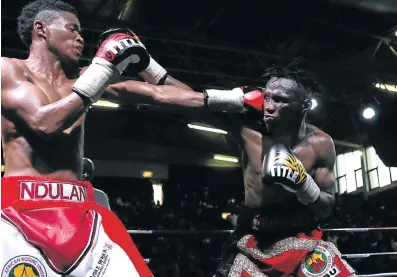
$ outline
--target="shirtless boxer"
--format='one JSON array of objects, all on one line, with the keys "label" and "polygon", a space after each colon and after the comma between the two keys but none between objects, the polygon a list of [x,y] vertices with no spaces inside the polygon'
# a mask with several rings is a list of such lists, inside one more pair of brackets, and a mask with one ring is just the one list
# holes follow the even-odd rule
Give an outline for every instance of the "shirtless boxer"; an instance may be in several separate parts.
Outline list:
[{"label": "shirtless boxer", "polygon": [[[316,127],[305,122],[306,114],[311,108],[312,91],[316,89],[317,83],[310,73],[296,68],[285,68],[273,67],[264,74],[267,81],[264,89],[263,118],[264,126],[257,126],[244,120],[232,126],[232,134],[239,139],[242,157],[245,191],[245,206],[240,213],[235,231],[224,250],[222,261],[214,276],[354,276],[354,271],[341,257],[339,252],[333,244],[321,240],[322,232],[317,221],[331,214],[334,202],[333,189],[335,180],[332,173],[336,157],[334,145],[332,138]],[[208,90],[208,104],[213,96],[217,103],[222,91]],[[261,106],[257,102],[256,107]]]},{"label": "shirtless boxer", "polygon": [[[331,214],[334,203],[333,188],[335,182],[332,172],[336,156],[332,138],[316,127],[305,122],[306,114],[311,108],[312,91],[316,89],[316,81],[310,73],[296,68],[283,68],[273,67],[264,74],[266,85],[265,89],[245,87],[228,90],[215,90],[209,89],[202,95],[191,92],[183,92],[187,106],[203,107],[211,111],[239,112],[238,117],[230,114],[217,124],[231,133],[239,142],[242,158],[245,193],[245,206],[240,213],[235,232],[228,241],[215,276],[337,276],[341,277],[354,276],[354,271],[341,257],[340,253],[333,244],[321,240],[322,232],[317,221]],[[164,95],[164,102],[183,104],[172,95]],[[258,124],[259,117],[264,124]]]},{"label": "shirtless boxer", "polygon": [[[2,234],[1,238],[3,247],[1,264],[2,276],[115,276],[121,273],[126,276],[153,276],[120,220],[109,210],[95,203],[93,188],[89,182],[82,181],[84,121],[87,109],[101,97],[105,89],[122,100],[125,87],[122,83],[107,87],[128,67],[154,83],[182,85],[167,75],[165,70],[154,61],[136,36],[128,30],[111,29],[101,35],[99,49],[90,66],[80,76],[77,61],[83,50],[84,41],[80,34],[80,25],[74,8],[60,0],[38,0],[24,7],[18,20],[18,31],[22,40],[30,49],[29,58],[23,60],[1,57],[1,71],[2,139],[6,169],[2,183]],[[154,89],[152,85],[135,88],[142,94]],[[140,82],[132,82],[132,88]]]}]

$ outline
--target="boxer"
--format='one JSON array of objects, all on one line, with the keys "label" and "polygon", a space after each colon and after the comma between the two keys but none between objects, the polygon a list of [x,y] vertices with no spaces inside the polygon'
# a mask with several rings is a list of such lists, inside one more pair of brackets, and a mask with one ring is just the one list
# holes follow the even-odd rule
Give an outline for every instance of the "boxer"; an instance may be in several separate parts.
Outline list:
[{"label": "boxer", "polygon": [[18,19],[18,31],[21,39],[29,49],[29,57],[25,60],[2,57],[1,65],[2,139],[6,169],[2,183],[2,200],[1,239],[3,247],[1,263],[2,276],[111,276],[118,275],[151,277],[151,273],[121,222],[112,212],[96,203],[92,186],[88,181],[81,181],[83,157],[83,130],[86,112],[91,105],[100,99],[105,91],[117,92],[118,88],[111,88],[112,81],[117,79],[127,66],[137,73],[151,77],[152,82],[175,83],[154,61],[134,33],[127,30],[116,29],[108,30],[101,35],[98,50],[91,64],[81,74],[76,64],[84,48],[79,21],[73,7],[59,0],[37,0],[25,6]]},{"label": "boxer", "polygon": [[306,122],[306,114],[310,110],[313,92],[320,87],[312,73],[293,66],[283,68],[271,67],[263,76],[266,84],[264,88],[243,87],[226,90],[207,89],[201,94],[185,91],[178,96],[163,93],[164,102],[205,109],[211,111],[229,112],[229,116],[217,122],[218,126],[228,130],[239,142],[242,161],[245,192],[245,206],[240,213],[235,231],[226,244],[223,253],[222,261],[217,269],[215,276],[340,276],[355,276],[355,272],[342,258],[334,244],[321,240],[322,232],[319,226],[319,220],[330,216],[334,203],[333,189],[335,182],[332,172],[336,157],[334,143],[330,136],[318,128]]},{"label": "boxer", "polygon": [[[96,203],[94,190],[88,181],[82,181],[84,133],[85,116],[90,106],[101,98],[109,97],[122,102],[134,103],[141,98],[167,103],[168,99],[164,95],[176,96],[183,95],[175,104],[196,98],[199,94],[191,92],[190,88],[172,77],[149,54],[137,36],[129,30],[120,28],[110,29],[101,34],[97,53],[89,66],[80,70],[76,64],[85,47],[76,10],[70,5],[58,0],[37,0],[25,6],[18,18],[18,32],[22,41],[29,49],[29,57],[25,60],[1,57],[2,139],[6,169],[2,183],[2,218],[1,222],[3,250],[1,263],[2,276],[20,275],[55,276],[65,275],[80,276],[112,276],[119,272],[129,276],[153,276],[121,222],[110,210]],[[148,83],[134,81],[115,83],[127,67],[147,79]]]}]

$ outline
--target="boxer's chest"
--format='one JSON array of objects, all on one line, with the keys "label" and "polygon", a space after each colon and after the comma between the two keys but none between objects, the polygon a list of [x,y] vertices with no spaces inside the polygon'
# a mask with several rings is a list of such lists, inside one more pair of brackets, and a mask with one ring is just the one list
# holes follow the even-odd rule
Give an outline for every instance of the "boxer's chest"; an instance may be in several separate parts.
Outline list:
[{"label": "boxer's chest", "polygon": [[[70,79],[58,80],[54,82],[49,82],[31,74],[29,74],[29,81],[33,83],[42,90],[46,99],[49,104],[54,103],[68,96],[72,93],[72,86],[75,81]],[[64,131],[65,134],[80,133],[80,130],[83,126],[85,118],[85,113],[77,120],[72,124],[73,125]]]},{"label": "boxer's chest", "polygon": [[[249,180],[257,182],[261,182],[261,178],[262,164],[263,158],[270,149],[276,142],[269,136],[262,136],[262,134],[256,131],[249,129],[243,129],[241,135],[243,142],[244,153],[243,157],[244,161],[243,163],[244,171],[248,176],[244,176],[246,180]],[[292,149],[295,154],[305,167],[306,171],[310,174],[314,171],[316,162],[316,154],[313,148],[307,139],[304,139],[292,147]]]}]

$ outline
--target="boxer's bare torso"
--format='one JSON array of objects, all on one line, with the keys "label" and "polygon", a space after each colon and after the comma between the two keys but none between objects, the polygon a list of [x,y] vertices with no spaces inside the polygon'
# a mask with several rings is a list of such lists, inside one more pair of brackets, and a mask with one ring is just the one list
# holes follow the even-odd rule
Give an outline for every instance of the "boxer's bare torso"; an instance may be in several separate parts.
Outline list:
[{"label": "boxer's bare torso", "polygon": [[[245,206],[252,208],[262,208],[268,205],[279,203],[288,204],[297,200],[296,196],[281,186],[277,186],[262,183],[262,164],[263,158],[274,144],[281,143],[288,145],[294,152],[305,168],[307,173],[311,175],[321,191],[319,198],[313,203],[308,206],[316,217],[327,217],[331,213],[334,199],[332,193],[335,180],[332,172],[336,157],[334,144],[331,137],[316,127],[305,122],[305,113],[311,107],[306,104],[305,96],[299,89],[294,81],[281,78],[274,78],[269,81],[264,91],[264,111],[262,123],[248,119],[229,122],[232,135],[236,138],[239,144],[242,161],[245,196]],[[305,205],[297,205],[303,208]]]},{"label": "boxer's bare torso", "polygon": [[[257,208],[276,203],[286,203],[287,198],[294,198],[294,195],[279,186],[269,186],[262,183],[261,174],[263,157],[276,142],[270,135],[263,135],[259,132],[249,127],[242,127],[240,132],[242,151],[242,159],[245,194],[245,203],[248,207]],[[321,149],[323,142],[332,140],[328,135],[312,125],[307,125],[306,129],[299,139],[293,144],[292,148],[305,167],[308,173],[315,177],[315,172],[318,167],[323,167],[327,161],[327,156],[332,156],[332,149],[326,150]]]},{"label": "boxer's bare torso", "polygon": [[5,176],[42,176],[69,179],[79,179],[81,174],[83,158],[84,114],[68,128],[58,134],[47,138],[32,131],[24,125],[28,123],[17,119],[17,113],[23,113],[23,110],[16,110],[12,108],[12,101],[24,101],[28,106],[30,101],[40,101],[41,106],[53,103],[69,95],[75,79],[67,77],[63,71],[59,70],[52,72],[42,71],[26,60],[2,58],[2,68],[7,70],[7,74],[2,74],[2,131],[3,155],[6,166]]}]

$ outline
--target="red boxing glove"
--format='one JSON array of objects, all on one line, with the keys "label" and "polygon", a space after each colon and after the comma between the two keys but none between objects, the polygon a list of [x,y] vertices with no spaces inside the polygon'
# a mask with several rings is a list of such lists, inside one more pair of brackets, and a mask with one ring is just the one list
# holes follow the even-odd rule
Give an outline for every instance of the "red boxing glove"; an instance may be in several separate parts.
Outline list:
[{"label": "red boxing glove", "polygon": [[95,56],[95,58],[103,59],[110,62],[118,68],[120,74],[124,71],[127,66],[136,73],[140,72],[149,66],[150,57],[146,49],[137,36],[131,30],[124,28],[114,28],[103,32],[100,36],[99,44],[100,46]]},{"label": "red boxing glove", "polygon": [[214,110],[223,111],[229,111],[243,113],[250,109],[254,109],[258,111],[263,111],[264,97],[262,88],[245,86],[243,87],[235,88],[231,90],[223,90],[209,89],[204,91],[206,98],[206,105],[210,108]]},{"label": "red boxing glove", "polygon": [[253,108],[259,111],[263,111],[264,103],[264,94],[262,88],[261,88],[245,86],[241,88],[243,90],[244,94],[244,103],[247,108]]},{"label": "red boxing glove", "polygon": [[114,78],[119,76],[128,66],[137,73],[145,69],[149,64],[149,55],[144,47],[139,42],[139,40],[134,33],[127,29],[122,29],[112,29],[105,32],[100,36],[100,46],[91,64],[77,80],[73,86],[73,91],[89,99],[93,103],[99,100],[104,90],[111,82]]}]

